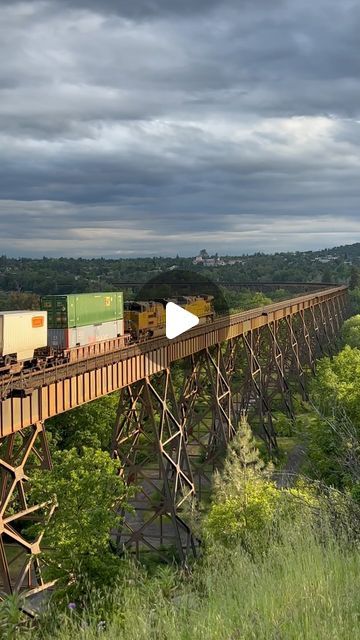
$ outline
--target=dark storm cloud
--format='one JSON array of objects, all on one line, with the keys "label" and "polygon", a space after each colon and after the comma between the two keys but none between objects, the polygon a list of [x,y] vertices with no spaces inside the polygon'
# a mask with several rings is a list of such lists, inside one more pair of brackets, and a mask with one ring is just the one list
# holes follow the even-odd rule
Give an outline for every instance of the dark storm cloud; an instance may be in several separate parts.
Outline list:
[{"label": "dark storm cloud", "polygon": [[[358,226],[360,113],[360,60],[358,53],[360,6],[356,1],[265,0],[177,2],[154,0],[134,2],[71,0],[26,1],[0,3],[0,236],[5,244],[1,251],[11,244],[20,253],[66,252],[114,254],[118,250],[131,253],[194,252],[207,238],[208,248],[231,250],[266,249],[326,244],[333,235],[343,240],[360,232]],[[323,229],[324,241],[314,228]]]},{"label": "dark storm cloud", "polygon": [[[48,4],[57,5],[61,8],[91,10],[98,13],[119,15],[128,18],[139,20],[167,15],[187,16],[208,13],[212,8],[230,6],[235,6],[240,11],[253,7],[260,8],[269,7],[269,0],[197,0],[195,3],[194,0],[129,0],[125,1],[117,0],[49,0]],[[284,0],[272,0],[271,4],[275,6],[280,4],[284,5]],[[15,0],[3,0],[3,4],[13,4]],[[22,0],[23,3],[33,4],[33,0]]]}]

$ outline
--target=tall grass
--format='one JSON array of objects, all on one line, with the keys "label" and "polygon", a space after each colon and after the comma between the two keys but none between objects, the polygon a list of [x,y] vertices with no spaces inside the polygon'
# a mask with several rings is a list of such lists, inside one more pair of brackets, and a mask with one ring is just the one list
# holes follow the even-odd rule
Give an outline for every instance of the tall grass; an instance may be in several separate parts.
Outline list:
[{"label": "tall grass", "polygon": [[[116,588],[108,595],[106,603],[95,600],[83,620],[65,618],[60,630],[42,631],[41,635],[33,635],[48,640],[73,640],[81,637],[85,640],[94,640],[100,637],[104,640],[239,640],[346,640],[360,637],[360,555],[358,549],[327,536],[326,542],[320,542],[307,526],[305,531],[288,531],[281,542],[273,543],[268,553],[262,558],[253,559],[238,547],[231,551],[220,548],[210,554],[197,566],[191,579],[184,580],[174,571],[165,569],[158,577],[140,579],[126,587]],[[98,627],[101,617],[105,618],[106,628]],[[98,612],[106,604],[108,613]]]}]

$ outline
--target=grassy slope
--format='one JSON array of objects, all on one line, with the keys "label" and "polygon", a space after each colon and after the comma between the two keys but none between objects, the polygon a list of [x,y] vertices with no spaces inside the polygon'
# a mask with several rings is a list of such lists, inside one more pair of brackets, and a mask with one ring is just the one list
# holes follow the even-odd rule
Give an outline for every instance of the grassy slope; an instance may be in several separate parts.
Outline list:
[{"label": "grassy slope", "polygon": [[[208,565],[198,570],[198,585],[196,575],[191,584],[174,590],[166,588],[173,595],[164,597],[164,581],[152,580],[138,587],[133,586],[122,596],[113,592],[111,613],[106,616],[107,628],[100,636],[105,640],[148,640],[161,638],[168,640],[301,640],[344,640],[360,637],[360,593],[358,586],[360,571],[360,556],[357,550],[342,550],[338,544],[319,545],[308,532],[290,536],[292,541],[278,546],[273,544],[270,554],[262,561],[253,562],[238,549],[228,556],[222,552],[212,558]],[[48,635],[54,640],[71,640],[80,636],[86,640],[98,637],[95,622],[81,631],[69,625],[56,636]],[[94,615],[96,620],[96,603],[94,603]]]}]

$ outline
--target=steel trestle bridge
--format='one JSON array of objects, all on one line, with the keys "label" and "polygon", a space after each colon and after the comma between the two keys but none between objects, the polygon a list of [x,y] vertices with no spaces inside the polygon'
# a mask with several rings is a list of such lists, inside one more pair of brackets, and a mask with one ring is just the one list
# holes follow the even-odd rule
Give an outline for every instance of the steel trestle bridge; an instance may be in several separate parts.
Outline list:
[{"label": "steel trestle bridge", "polygon": [[236,431],[240,416],[251,411],[258,430],[270,449],[276,448],[276,425],[273,414],[275,406],[293,417],[293,394],[300,393],[305,399],[307,372],[314,372],[317,357],[335,352],[339,331],[348,311],[348,292],[346,286],[332,286],[281,302],[217,319],[212,323],[199,326],[170,342],[165,338],[155,338],[143,344],[94,355],[82,361],[6,378],[0,381],[0,459],[1,481],[0,536],[0,590],[3,594],[23,591],[30,595],[49,587],[42,577],[41,538],[29,540],[23,530],[26,521],[48,517],[54,507],[28,504],[26,489],[34,466],[51,469],[51,461],[44,424],[44,420],[119,390],[119,403],[112,441],[112,453],[119,461],[119,471],[127,483],[136,485],[135,515],[124,514],[124,527],[113,536],[120,552],[125,546],[139,553],[148,550],[160,553],[172,544],[179,559],[184,562],[189,553],[197,553],[197,542],[182,516],[193,499],[209,490],[211,475]]}]

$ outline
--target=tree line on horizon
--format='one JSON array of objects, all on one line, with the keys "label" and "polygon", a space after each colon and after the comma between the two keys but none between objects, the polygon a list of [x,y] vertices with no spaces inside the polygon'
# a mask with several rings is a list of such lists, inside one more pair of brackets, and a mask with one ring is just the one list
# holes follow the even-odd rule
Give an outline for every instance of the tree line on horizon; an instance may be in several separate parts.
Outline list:
[{"label": "tree line on horizon", "polygon": [[[351,281],[352,289],[360,279],[360,244],[316,252],[305,252],[266,254],[259,253],[242,257],[241,262],[217,267],[194,265],[192,259],[177,256],[173,258],[161,257],[116,259],[94,258],[45,258],[40,259],[0,257],[0,305],[5,302],[4,293],[28,294],[32,293],[40,295],[85,292],[119,289],[122,282],[144,282],[172,268],[194,270],[218,283],[275,282],[285,283],[292,282],[342,283]],[[137,291],[129,291],[133,296]]]}]

